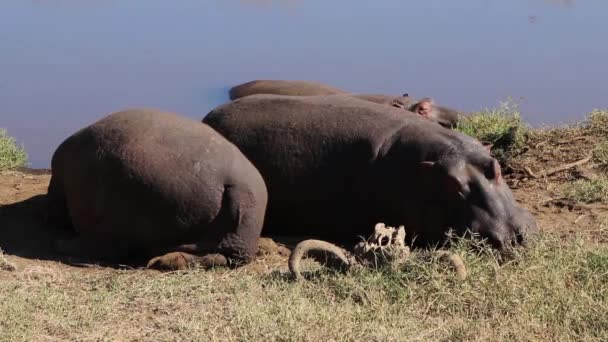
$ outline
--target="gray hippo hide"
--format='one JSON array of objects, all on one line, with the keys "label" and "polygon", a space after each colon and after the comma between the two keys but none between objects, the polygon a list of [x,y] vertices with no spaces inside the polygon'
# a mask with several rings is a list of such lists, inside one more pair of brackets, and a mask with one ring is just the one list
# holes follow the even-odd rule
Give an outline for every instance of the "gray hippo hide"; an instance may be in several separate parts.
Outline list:
[{"label": "gray hippo hide", "polygon": [[184,268],[194,261],[206,267],[250,261],[255,255],[267,204],[267,194],[265,184],[260,174],[235,146],[207,125],[170,113],[144,109],[133,109],[112,114],[73,134],[58,147],[52,158],[52,176],[48,191],[48,221],[57,227],[66,229],[74,235],[73,239],[58,240],[55,247],[59,253],[84,257],[119,260],[159,256],[149,261],[148,267],[164,269]]},{"label": "gray hippo hide", "polygon": [[406,94],[400,96],[376,94],[353,94],[346,91],[316,82],[309,81],[267,80],[256,80],[238,85],[230,89],[229,95],[232,100],[251,95],[260,94],[268,94],[298,96],[311,96],[344,94],[348,94],[361,99],[373,102],[392,106],[403,109],[407,112],[416,113],[440,124],[445,127],[452,128],[457,124],[460,118],[467,114],[442,106],[436,105],[432,98],[424,98],[420,100],[415,99]]},{"label": "gray hippo hide", "polygon": [[269,198],[264,234],[291,235],[305,235],[336,241],[343,241],[367,235],[378,221],[394,226],[405,225],[408,239],[414,238],[415,245],[442,242],[449,227],[462,234],[467,229],[489,239],[496,248],[523,242],[527,233],[536,231],[535,218],[527,211],[518,207],[510,190],[502,178],[499,164],[478,141],[464,134],[443,128],[419,117],[402,115],[401,110],[342,95],[307,97],[268,95],[253,95],[236,100],[213,110],[202,120],[235,144],[260,171],[268,188]]}]

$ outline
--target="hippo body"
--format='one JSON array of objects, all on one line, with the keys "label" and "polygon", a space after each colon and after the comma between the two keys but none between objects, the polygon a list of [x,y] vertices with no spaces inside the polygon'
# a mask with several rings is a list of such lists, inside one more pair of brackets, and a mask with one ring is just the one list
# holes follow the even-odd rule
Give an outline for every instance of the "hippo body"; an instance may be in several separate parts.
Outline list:
[{"label": "hippo body", "polygon": [[282,95],[305,96],[323,95],[346,94],[347,92],[343,90],[317,82],[309,81],[267,80],[255,80],[232,87],[229,92],[230,99],[232,100],[251,95],[258,94],[271,94]]},{"label": "hippo body", "polygon": [[[217,256],[247,262],[255,255],[264,217],[267,200],[266,187],[260,174],[238,149],[210,127],[171,113],[145,109],[137,109],[114,113],[82,129],[65,140],[57,149],[52,158],[52,177],[48,192],[49,202],[49,219],[54,225],[69,228],[76,237],[72,240],[60,240],[56,246],[61,253],[103,258],[124,258],[131,255],[150,257],[166,253],[185,251],[192,253]],[[152,266],[169,267],[172,261],[182,262],[201,261],[191,254],[181,253],[155,259]]]},{"label": "hippo body", "polygon": [[478,141],[466,135],[445,129],[416,115],[403,115],[399,109],[341,95],[309,97],[268,95],[254,95],[236,100],[212,110],[203,120],[237,146],[260,171],[267,185],[269,197],[264,233],[283,235],[307,235],[334,241],[343,241],[367,235],[378,221],[394,226],[405,225],[408,238],[420,244],[434,243],[444,239],[448,226],[462,232],[467,228],[488,238],[499,247],[512,241],[521,241],[526,232],[535,230],[534,218],[525,210],[517,207],[510,190],[500,176],[500,166]]},{"label": "hippo body", "polygon": [[234,86],[229,92],[231,101],[243,97],[258,94],[269,94],[295,96],[314,96],[344,94],[349,94],[357,98],[380,104],[388,105],[403,109],[408,113],[413,114],[418,114],[449,128],[455,127],[461,117],[467,114],[442,106],[436,105],[431,98],[425,98],[418,100],[411,97],[407,94],[400,96],[394,95],[372,94],[364,94],[350,93],[334,87],[317,82],[293,80],[295,81],[283,80],[257,80]]}]

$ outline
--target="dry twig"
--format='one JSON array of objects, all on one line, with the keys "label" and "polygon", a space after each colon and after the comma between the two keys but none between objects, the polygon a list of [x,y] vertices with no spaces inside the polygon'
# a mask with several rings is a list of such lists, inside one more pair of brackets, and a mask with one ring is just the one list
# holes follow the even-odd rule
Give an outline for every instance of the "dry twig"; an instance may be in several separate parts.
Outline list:
[{"label": "dry twig", "polygon": [[524,167],[524,169],[528,174],[531,177],[536,179],[552,175],[556,173],[564,171],[572,168],[578,166],[582,165],[590,161],[592,157],[591,156],[571,163],[566,164],[556,167],[544,170],[537,173],[532,172],[532,170],[528,167]]}]

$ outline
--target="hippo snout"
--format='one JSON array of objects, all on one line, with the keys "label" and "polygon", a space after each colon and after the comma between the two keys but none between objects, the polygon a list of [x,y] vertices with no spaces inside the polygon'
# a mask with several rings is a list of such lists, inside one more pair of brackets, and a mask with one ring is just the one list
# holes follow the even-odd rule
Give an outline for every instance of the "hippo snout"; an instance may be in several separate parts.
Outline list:
[{"label": "hippo snout", "polygon": [[509,223],[495,227],[487,233],[487,238],[491,245],[496,248],[501,250],[508,248],[522,245],[525,246],[529,240],[537,236],[539,232],[535,217],[528,211],[522,208],[517,208]]},{"label": "hippo snout", "polygon": [[492,216],[479,213],[476,220],[474,220],[470,226],[472,232],[478,234],[481,239],[485,239],[492,247],[497,249],[502,250],[521,245],[525,245],[532,238],[538,234],[538,229],[535,217],[528,211],[522,208],[514,207],[510,215],[503,216],[499,215]]},{"label": "hippo snout", "polygon": [[520,245],[525,245],[529,240],[534,238],[538,236],[539,232],[536,220],[532,213],[525,209],[521,208],[517,208],[516,213],[512,220],[512,229],[514,233],[515,244]]}]

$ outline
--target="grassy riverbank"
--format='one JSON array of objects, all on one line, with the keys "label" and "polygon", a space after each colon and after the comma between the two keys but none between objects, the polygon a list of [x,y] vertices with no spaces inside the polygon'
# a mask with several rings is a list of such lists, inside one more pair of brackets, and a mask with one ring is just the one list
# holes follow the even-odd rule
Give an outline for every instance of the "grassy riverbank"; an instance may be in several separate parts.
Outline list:
[{"label": "grassy riverbank", "polygon": [[[465,241],[452,248],[462,256],[470,274],[466,281],[458,281],[444,264],[430,258],[427,252],[417,250],[401,271],[367,270],[343,275],[317,270],[308,281],[294,282],[287,276],[286,259],[271,243],[265,243],[256,262],[239,269],[166,273],[145,270],[117,269],[98,266],[76,267],[55,261],[37,260],[25,252],[24,245],[48,246],[42,237],[41,209],[38,200],[23,201],[46,192],[50,175],[8,171],[0,172],[0,217],[0,247],[7,247],[0,257],[0,341],[92,340],[147,341],[170,340],[263,341],[404,341],[604,341],[608,338],[608,111],[595,111],[579,124],[542,130],[529,128],[520,120],[516,107],[503,107],[473,117],[458,128],[493,146],[494,153],[503,160],[504,176],[519,202],[535,214],[543,235],[526,249],[517,249],[512,257],[504,258],[483,246],[474,249]],[[19,246],[19,236],[28,242]]]},{"label": "grassy riverbank", "polygon": [[565,340],[605,341],[608,337],[608,248],[590,244],[574,236],[566,240],[550,234],[514,260],[502,263],[492,252],[476,254],[467,249],[460,249],[471,275],[465,282],[458,282],[440,263],[430,262],[421,254],[416,254],[403,271],[363,271],[343,276],[320,272],[310,281],[294,282],[286,278],[284,267],[266,264],[267,270],[258,273],[251,268],[205,272],[199,270],[169,274],[141,271],[117,271],[105,269],[67,269],[62,267],[40,266],[2,275],[0,283],[0,339],[8,341],[57,339],[62,340],[140,340],[307,341],[334,340],[369,341],[426,340],[430,341]]}]

